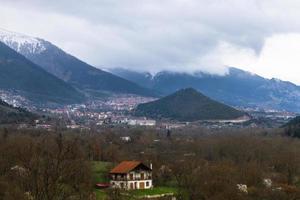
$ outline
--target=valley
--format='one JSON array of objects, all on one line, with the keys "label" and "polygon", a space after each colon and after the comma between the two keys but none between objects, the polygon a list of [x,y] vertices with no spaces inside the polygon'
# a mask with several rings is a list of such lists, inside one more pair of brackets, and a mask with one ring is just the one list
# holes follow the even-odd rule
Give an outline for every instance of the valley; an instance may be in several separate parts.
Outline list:
[{"label": "valley", "polygon": [[[0,199],[9,200],[131,200],[136,199],[179,200],[300,200],[300,164],[299,153],[300,141],[300,86],[287,81],[266,78],[238,68],[224,66],[226,73],[212,73],[195,69],[192,73],[187,70],[162,70],[152,74],[143,66],[138,70],[110,67],[96,67],[78,58],[45,39],[0,29]],[[96,52],[100,58],[104,52]],[[136,59],[129,56],[126,60]]]},{"label": "valley", "polygon": [[37,107],[25,98],[8,93],[2,92],[2,99],[9,104],[15,107],[20,107],[25,108],[31,112],[36,113],[41,116],[46,116],[53,119],[51,120],[46,120],[42,119],[38,121],[34,125],[30,124],[26,125],[22,123],[22,127],[44,129],[53,129],[57,124],[58,118],[60,126],[68,129],[79,130],[83,130],[98,129],[102,127],[156,127],[162,129],[198,128],[217,129],[225,129],[262,128],[276,128],[281,126],[286,123],[291,119],[297,116],[297,113],[269,110],[245,109],[237,108],[248,114],[249,117],[225,120],[224,119],[188,121],[188,120],[183,122],[170,119],[157,119],[149,117],[145,115],[136,116],[134,112],[138,105],[154,101],[158,98],[153,98],[138,96],[130,96],[130,95],[110,97],[102,100],[95,100],[86,102],[82,104],[77,104],[55,107]]}]

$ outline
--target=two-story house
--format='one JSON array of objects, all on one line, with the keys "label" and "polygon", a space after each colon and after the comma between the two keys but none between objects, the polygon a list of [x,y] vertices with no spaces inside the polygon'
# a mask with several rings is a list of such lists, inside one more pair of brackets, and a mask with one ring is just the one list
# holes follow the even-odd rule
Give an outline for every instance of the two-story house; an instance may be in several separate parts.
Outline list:
[{"label": "two-story house", "polygon": [[110,171],[110,179],[111,179],[110,183],[112,187],[124,189],[128,190],[143,189],[149,189],[153,187],[152,182],[152,166],[149,167],[139,161],[123,161],[118,165]]}]

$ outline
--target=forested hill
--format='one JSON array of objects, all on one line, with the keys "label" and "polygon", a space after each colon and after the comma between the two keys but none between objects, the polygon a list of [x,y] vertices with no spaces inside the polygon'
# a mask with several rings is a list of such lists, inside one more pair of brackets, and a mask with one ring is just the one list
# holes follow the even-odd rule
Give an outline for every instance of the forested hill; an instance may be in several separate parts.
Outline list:
[{"label": "forested hill", "polygon": [[36,118],[37,118],[37,115],[33,114],[32,113],[25,110],[26,109],[19,108],[15,108],[4,102],[5,101],[0,100],[0,124],[6,124],[17,123],[30,122]]},{"label": "forested hill", "polygon": [[153,102],[138,105],[134,112],[138,116],[144,116],[157,119],[167,118],[169,119],[181,121],[187,121],[208,120],[235,119],[243,116],[245,113],[226,105],[211,99],[205,96],[194,89],[190,88],[186,88],[178,91],[170,95]]}]

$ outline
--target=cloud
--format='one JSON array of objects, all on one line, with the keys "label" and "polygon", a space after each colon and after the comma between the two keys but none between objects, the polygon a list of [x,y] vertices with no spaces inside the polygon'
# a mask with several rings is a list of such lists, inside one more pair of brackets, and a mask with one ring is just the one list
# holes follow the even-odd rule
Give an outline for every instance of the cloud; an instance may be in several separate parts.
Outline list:
[{"label": "cloud", "polygon": [[163,70],[188,71],[200,70],[213,73],[222,74],[227,72],[223,65],[234,64],[264,74],[258,60],[260,59],[266,49],[265,42],[277,35],[287,35],[300,32],[299,10],[300,4],[295,0],[190,0],[83,0],[79,1],[67,0],[54,1],[42,0],[0,0],[0,27],[37,36],[47,39],[80,58],[96,66],[108,68],[113,67],[124,67],[139,70],[148,70],[152,72]]},{"label": "cloud", "polygon": [[266,77],[271,78],[275,77],[280,79],[285,80],[291,81],[295,83],[300,84],[299,73],[300,75],[300,59],[299,55],[300,49],[300,34],[281,34],[275,35],[267,39],[260,55],[256,60],[256,61],[247,65],[247,69],[252,71],[254,70]]}]

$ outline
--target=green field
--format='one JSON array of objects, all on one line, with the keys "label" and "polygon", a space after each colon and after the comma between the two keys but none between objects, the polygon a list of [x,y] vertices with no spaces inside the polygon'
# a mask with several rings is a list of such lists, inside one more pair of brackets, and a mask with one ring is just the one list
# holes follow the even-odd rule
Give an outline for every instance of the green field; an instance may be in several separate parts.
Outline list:
[{"label": "green field", "polygon": [[[107,175],[109,171],[109,169],[112,165],[112,163],[106,162],[95,161],[93,162],[92,163],[93,181],[93,184],[100,183],[105,183],[109,182],[109,179]],[[96,199],[99,200],[105,200],[107,195],[106,194],[105,190],[95,189]]]},{"label": "green field", "polygon": [[103,190],[95,189],[96,199],[99,200],[106,200],[107,198],[106,192]]},{"label": "green field", "polygon": [[177,191],[176,188],[168,187],[154,187],[153,189],[139,190],[135,190],[128,192],[130,195],[139,197],[149,195],[153,195],[170,194],[176,194]]},{"label": "green field", "polygon": [[99,183],[105,183],[109,182],[108,174],[109,170],[112,166],[112,163],[108,162],[106,162],[94,161],[93,163],[92,161],[93,178],[93,182],[94,184]]}]

